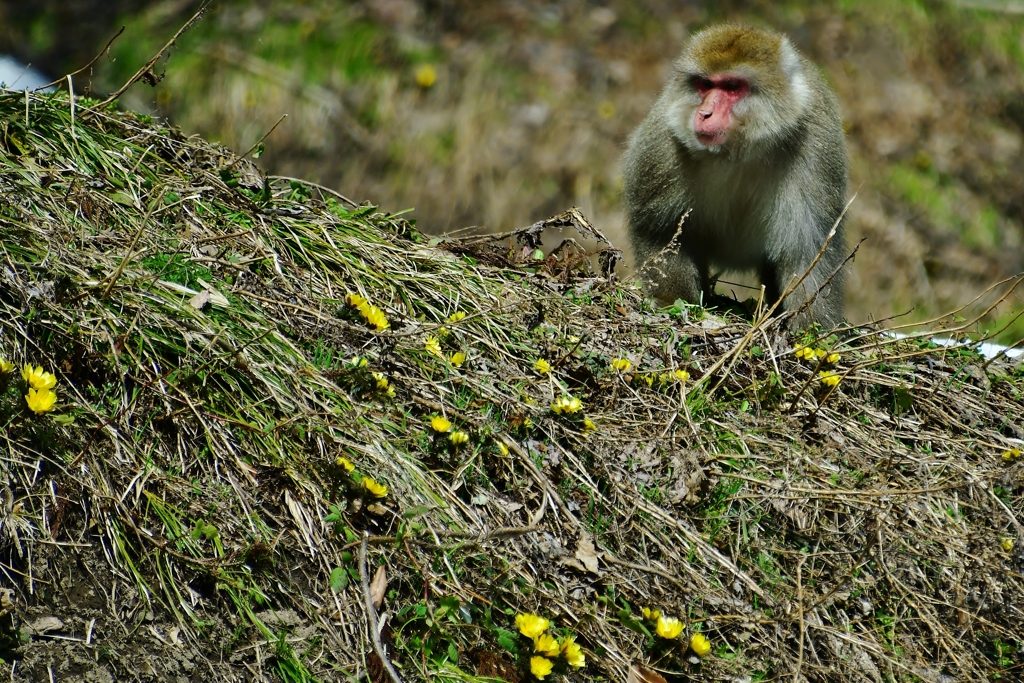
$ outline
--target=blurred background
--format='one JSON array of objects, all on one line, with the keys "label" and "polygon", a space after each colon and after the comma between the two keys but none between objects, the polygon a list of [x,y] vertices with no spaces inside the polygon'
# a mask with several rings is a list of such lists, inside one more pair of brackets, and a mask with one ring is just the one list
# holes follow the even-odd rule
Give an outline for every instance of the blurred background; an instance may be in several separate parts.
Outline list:
[{"label": "blurred background", "polygon": [[[967,0],[697,1],[674,0],[380,0],[354,3],[341,0],[218,0],[157,66],[158,85],[138,84],[120,99],[123,106],[164,117],[184,130],[244,152],[286,115],[257,162],[270,173],[307,179],[395,212],[409,208],[420,229],[437,234],[471,227],[508,231],[579,205],[594,224],[624,249],[620,159],[628,133],[644,118],[687,34],[708,24],[726,19],[779,27],[820,66],[840,96],[852,160],[848,244],[863,242],[848,276],[846,316],[855,323],[906,313],[901,322],[920,321],[955,309],[1000,279],[1024,270],[1024,1]],[[85,66],[123,25],[126,29],[94,67],[73,79],[78,94],[104,95],[120,86],[164,44],[200,5],[194,0],[0,0],[0,50],[52,80]],[[993,329],[1022,308],[1016,296],[987,318],[985,329]],[[1024,335],[1024,324],[1018,323],[1000,336],[1011,343]]]}]

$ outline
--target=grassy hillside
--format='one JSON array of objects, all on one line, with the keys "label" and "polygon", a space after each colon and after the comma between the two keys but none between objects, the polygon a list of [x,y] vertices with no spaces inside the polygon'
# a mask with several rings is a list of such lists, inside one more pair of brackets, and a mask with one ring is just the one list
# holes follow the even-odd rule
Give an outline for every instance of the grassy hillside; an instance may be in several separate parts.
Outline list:
[{"label": "grassy hillside", "polygon": [[[654,311],[633,286],[609,278],[613,247],[590,259],[569,237],[602,241],[578,210],[496,238],[427,239],[407,220],[304,182],[272,177],[226,150],[139,115],[62,96],[0,94],[0,223],[4,262],[0,285],[0,412],[5,449],[0,458],[0,644],[14,680],[389,680],[388,666],[404,680],[773,680],[793,676],[829,681],[1016,680],[1024,666],[1024,470],[1021,372],[1003,360],[985,362],[967,348],[934,348],[925,338],[895,339],[864,328],[786,333],[779,318],[714,317],[694,308]],[[560,230],[567,239],[558,247],[537,240]]]}]

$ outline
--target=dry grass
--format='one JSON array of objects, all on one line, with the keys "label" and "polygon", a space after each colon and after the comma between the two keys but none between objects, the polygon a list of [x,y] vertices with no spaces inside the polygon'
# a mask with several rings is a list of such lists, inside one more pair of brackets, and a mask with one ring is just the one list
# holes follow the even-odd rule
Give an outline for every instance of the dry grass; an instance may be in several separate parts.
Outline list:
[{"label": "dry grass", "polygon": [[[654,312],[633,287],[609,281],[571,241],[534,260],[538,228],[589,228],[578,211],[500,238],[424,241],[407,222],[304,183],[263,177],[257,168],[216,147],[127,113],[73,111],[65,97],[0,94],[0,218],[4,253],[0,353],[8,361],[43,365],[57,374],[58,409],[52,415],[29,414],[16,372],[0,397],[3,430],[0,570],[15,591],[3,628],[8,659],[29,662],[49,637],[24,628],[42,606],[70,618],[84,609],[55,587],[84,575],[111,577],[94,585],[101,603],[68,647],[127,676],[138,663],[116,655],[125,639],[151,639],[146,620],[174,622],[176,641],[218,679],[340,680],[364,672],[379,683],[385,675],[367,637],[366,591],[383,600],[385,654],[408,680],[473,680],[489,674],[511,681],[522,679],[530,645],[515,636],[515,613],[542,613],[583,644],[588,665],[565,680],[625,680],[633,662],[660,671],[667,679],[880,681],[1020,679],[1024,653],[1024,460],[1013,455],[1024,439],[1020,375],[1003,360],[984,365],[976,353],[850,329],[790,338],[776,319],[715,318],[691,308]],[[646,605],[684,619],[684,641],[658,640],[639,614]],[[356,554],[366,534],[370,564],[386,568],[386,588],[363,591]],[[377,332],[345,298],[356,292],[384,312],[391,328]],[[698,630],[712,641],[712,653],[700,661],[682,645]],[[458,447],[429,423],[441,414],[469,439]],[[795,342],[841,355],[837,360],[796,358]],[[551,410],[563,398],[579,398],[580,412]],[[382,500],[364,488],[370,477],[389,488]],[[838,373],[834,388],[819,373]]]}]

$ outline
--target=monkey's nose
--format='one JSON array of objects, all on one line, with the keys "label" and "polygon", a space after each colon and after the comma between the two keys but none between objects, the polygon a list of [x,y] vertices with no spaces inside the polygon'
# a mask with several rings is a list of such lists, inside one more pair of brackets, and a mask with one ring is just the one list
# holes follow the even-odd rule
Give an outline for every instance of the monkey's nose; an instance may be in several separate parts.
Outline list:
[{"label": "monkey's nose", "polygon": [[714,114],[713,110],[698,110],[698,114],[705,120],[709,118]]}]

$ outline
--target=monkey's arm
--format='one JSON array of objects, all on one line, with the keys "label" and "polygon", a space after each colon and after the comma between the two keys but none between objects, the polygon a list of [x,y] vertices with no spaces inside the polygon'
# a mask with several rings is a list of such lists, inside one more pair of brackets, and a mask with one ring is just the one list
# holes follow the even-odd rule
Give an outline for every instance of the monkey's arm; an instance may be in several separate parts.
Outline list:
[{"label": "monkey's arm", "polygon": [[[707,265],[697,260],[685,249],[685,237],[660,258],[656,258],[659,252],[666,248],[679,228],[679,221],[688,208],[688,196],[682,182],[683,173],[678,155],[678,146],[665,144],[662,105],[660,100],[632,137],[624,161],[624,195],[629,236],[637,269],[644,268],[651,294],[663,303],[670,303],[677,297],[692,303],[701,303],[701,295],[708,283]],[[684,224],[681,229],[684,233],[688,226]]]}]

